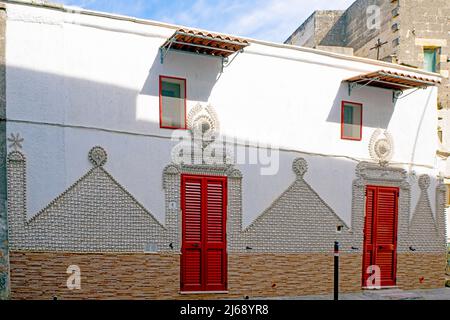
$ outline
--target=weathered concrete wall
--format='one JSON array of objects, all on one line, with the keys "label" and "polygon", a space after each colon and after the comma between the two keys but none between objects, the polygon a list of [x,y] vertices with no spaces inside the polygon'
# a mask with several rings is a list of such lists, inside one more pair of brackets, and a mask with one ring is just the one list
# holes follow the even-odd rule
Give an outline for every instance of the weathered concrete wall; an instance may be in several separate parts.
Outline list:
[{"label": "weathered concrete wall", "polygon": [[[325,11],[318,11],[316,15],[315,24],[315,42],[316,40],[315,46],[319,45],[323,39],[329,34],[333,34],[334,30],[331,30],[336,26],[341,25],[340,21],[344,11],[330,10]],[[338,39],[343,39],[344,34],[338,29],[334,36]]]},{"label": "weathered concrete wall", "polygon": [[348,47],[332,46],[326,46],[318,45],[317,47],[316,45],[316,49],[330,52],[352,56],[354,55],[354,51],[353,48]]},{"label": "weathered concrete wall", "polygon": [[312,13],[300,27],[284,42],[287,44],[309,47],[315,47],[315,22],[316,12]]},{"label": "weathered concrete wall", "polygon": [[5,65],[6,21],[6,9],[4,4],[0,3],[0,300],[8,298],[9,294],[9,269],[8,246],[8,234],[6,205],[7,201],[6,178],[6,113],[6,88]]},{"label": "weathered concrete wall", "polygon": [[[439,71],[444,78],[439,89],[438,102],[443,109],[440,113],[439,125],[443,130],[443,139],[441,149],[448,152],[450,151],[450,101],[449,64],[448,59],[450,55],[450,35],[449,30],[450,18],[450,2],[445,0],[436,0],[430,1],[416,0],[400,1],[399,21],[401,26],[400,33],[399,63],[411,65],[422,69],[424,57],[423,53],[424,47],[437,47],[441,49],[439,60]],[[445,173],[450,178],[450,171]]]},{"label": "weathered concrete wall", "polygon": [[[355,55],[376,59],[378,51],[369,49],[374,47],[376,41],[379,37],[383,42],[388,40],[388,44],[384,45],[380,50],[380,60],[391,61],[390,56],[396,47],[392,42],[396,36],[391,30],[391,20],[392,14],[391,12],[398,4],[382,0],[361,0],[354,3],[345,12],[336,24],[323,38],[320,42],[321,45],[329,45],[351,47],[355,50]],[[373,12],[368,10],[370,6],[376,6],[380,8],[380,28],[373,27],[372,18]]]},{"label": "weathered concrete wall", "polygon": [[[287,44],[310,47],[316,47],[325,36],[336,24],[340,18],[344,11],[338,10],[318,10],[313,13],[285,42]],[[338,37],[343,34],[337,32],[336,36]]]}]

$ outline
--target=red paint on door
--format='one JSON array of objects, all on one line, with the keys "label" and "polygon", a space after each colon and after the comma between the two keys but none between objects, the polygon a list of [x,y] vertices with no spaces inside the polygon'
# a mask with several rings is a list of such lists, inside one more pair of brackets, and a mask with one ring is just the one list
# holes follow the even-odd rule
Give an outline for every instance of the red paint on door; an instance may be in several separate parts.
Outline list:
[{"label": "red paint on door", "polygon": [[368,186],[366,190],[366,210],[364,236],[363,271],[363,287],[366,287],[368,278],[370,276],[367,272],[369,266],[375,265],[379,267],[381,272],[381,286],[396,286],[397,241],[398,213],[398,202],[399,188],[386,187]]},{"label": "red paint on door", "polygon": [[182,212],[182,230],[181,283],[181,291],[225,291],[227,287],[227,268],[226,235],[227,178],[223,177],[197,176],[182,175],[182,182],[181,198]]}]

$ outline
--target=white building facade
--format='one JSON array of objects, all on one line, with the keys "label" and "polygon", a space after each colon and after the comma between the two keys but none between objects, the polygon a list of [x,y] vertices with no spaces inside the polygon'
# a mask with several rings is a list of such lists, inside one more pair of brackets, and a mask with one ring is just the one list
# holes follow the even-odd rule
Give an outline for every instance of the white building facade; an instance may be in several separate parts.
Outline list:
[{"label": "white building facade", "polygon": [[[7,150],[6,171],[7,178],[9,278],[5,276],[5,289],[13,299],[56,296],[63,298],[148,298],[272,296],[330,293],[334,241],[340,241],[342,256],[342,291],[357,291],[367,286],[367,266],[380,265],[381,285],[405,288],[431,288],[443,286],[445,262],[445,189],[437,163],[436,107],[438,75],[391,64],[290,46],[190,30],[176,26],[62,7],[18,1],[5,1],[5,97]],[[243,47],[226,60],[198,45],[203,54],[188,54],[179,50],[160,50],[175,32],[190,32],[193,43],[198,40]],[[362,84],[349,79],[383,70],[389,85],[398,86],[397,80],[414,82],[421,89],[395,97],[395,89],[374,87],[375,80]],[[68,266],[78,266],[83,277],[79,291],[64,288]],[[38,260],[51,272],[46,276],[32,261]]]}]

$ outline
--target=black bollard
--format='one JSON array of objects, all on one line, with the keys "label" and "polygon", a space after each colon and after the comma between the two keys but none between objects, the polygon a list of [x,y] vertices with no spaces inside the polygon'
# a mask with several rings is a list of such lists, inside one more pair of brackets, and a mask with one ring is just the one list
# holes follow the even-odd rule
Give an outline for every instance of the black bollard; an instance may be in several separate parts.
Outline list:
[{"label": "black bollard", "polygon": [[336,241],[334,247],[334,301],[338,301],[339,299],[339,242]]}]

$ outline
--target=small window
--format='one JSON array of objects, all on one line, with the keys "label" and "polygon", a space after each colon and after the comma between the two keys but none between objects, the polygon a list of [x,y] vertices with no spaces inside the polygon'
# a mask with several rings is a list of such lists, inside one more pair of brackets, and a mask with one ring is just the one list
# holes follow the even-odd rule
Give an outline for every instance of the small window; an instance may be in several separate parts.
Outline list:
[{"label": "small window", "polygon": [[399,46],[400,44],[400,38],[395,38],[392,42],[392,46],[395,47]]},{"label": "small window", "polygon": [[399,30],[399,26],[398,23],[394,23],[392,26],[392,31],[395,32]]},{"label": "small window", "polygon": [[160,128],[177,129],[186,129],[186,80],[172,77],[160,76]]},{"label": "small window", "polygon": [[397,17],[399,14],[399,7],[397,7],[393,9],[392,12],[392,17]]},{"label": "small window", "polygon": [[425,48],[424,51],[424,70],[431,72],[438,72],[438,68],[439,48]]},{"label": "small window", "polygon": [[341,128],[341,138],[349,140],[358,140],[358,141],[362,140],[362,104],[347,102],[342,103]]}]

